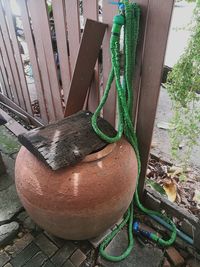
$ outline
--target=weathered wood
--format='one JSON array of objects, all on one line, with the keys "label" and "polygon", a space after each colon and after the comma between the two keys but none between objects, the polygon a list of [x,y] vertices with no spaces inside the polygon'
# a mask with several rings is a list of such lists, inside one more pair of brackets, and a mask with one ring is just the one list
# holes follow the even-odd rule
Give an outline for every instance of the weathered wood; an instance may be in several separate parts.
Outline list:
[{"label": "weathered wood", "polygon": [[[110,49],[109,42],[111,33],[111,29],[113,24],[113,18],[117,13],[118,15],[118,9],[117,5],[113,5],[108,1],[104,1],[103,6],[103,22],[107,24],[108,24],[107,30],[104,38],[103,45],[103,83],[104,89],[107,82],[110,70],[111,70],[111,66]],[[113,82],[107,101],[104,107],[103,112],[104,118],[110,122],[113,126],[115,126],[116,114],[116,96],[115,83]]]},{"label": "weathered wood", "polygon": [[36,48],[34,44],[33,36],[29,17],[26,0],[17,0],[21,10],[21,17],[23,25],[24,33],[26,42],[27,42],[30,60],[30,61],[32,68],[34,80],[36,87],[37,95],[39,103],[41,117],[44,122],[47,123],[48,121],[48,116],[47,112],[46,103],[44,96],[44,89],[43,87],[41,75],[37,59]]},{"label": "weathered wood", "polygon": [[[53,124],[33,130],[28,133],[23,135],[19,135],[18,139],[21,143],[23,145],[39,159],[55,171],[63,167],[74,164],[80,161],[87,155],[93,152],[97,151],[101,149],[107,145],[107,143],[97,136],[92,127],[91,122],[92,113],[85,111],[80,111],[80,112],[68,117]],[[101,118],[99,118],[98,123],[99,126],[104,132],[110,136],[114,136],[116,132],[108,122]]]},{"label": "weathered wood", "polygon": [[159,1],[155,0],[151,0],[149,3],[148,17],[147,21],[144,51],[142,68],[140,93],[139,97],[138,114],[136,121],[137,123],[136,131],[137,133],[140,153],[142,165],[142,168],[139,183],[139,191],[141,196],[143,190],[150,150],[152,137],[157,105],[158,98],[159,96],[162,72],[165,54],[169,28],[170,24],[174,0],[161,0]]},{"label": "weathered wood", "polygon": [[57,46],[58,50],[59,59],[61,76],[62,80],[62,86],[64,95],[65,103],[67,102],[68,97],[71,78],[71,72],[69,58],[68,52],[67,35],[67,28],[65,14],[65,9],[64,0],[53,0],[52,3],[54,20],[56,33]]},{"label": "weathered wood", "polygon": [[106,28],[106,24],[105,24],[91,20],[87,20],[80,47],[77,60],[70,87],[70,91],[65,111],[65,117],[70,115],[82,109],[84,104],[88,89],[91,82],[92,77],[94,69],[98,56],[101,46],[103,38]]}]

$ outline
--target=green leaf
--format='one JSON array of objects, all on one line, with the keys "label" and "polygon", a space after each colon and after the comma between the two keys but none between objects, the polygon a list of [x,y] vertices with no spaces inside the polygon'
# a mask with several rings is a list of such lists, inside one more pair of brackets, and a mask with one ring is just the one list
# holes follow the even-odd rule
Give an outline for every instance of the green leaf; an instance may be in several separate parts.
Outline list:
[{"label": "green leaf", "polygon": [[166,193],[164,189],[163,189],[161,185],[156,182],[152,180],[147,178],[146,180],[146,184],[156,191],[160,193],[162,195],[166,195]]}]

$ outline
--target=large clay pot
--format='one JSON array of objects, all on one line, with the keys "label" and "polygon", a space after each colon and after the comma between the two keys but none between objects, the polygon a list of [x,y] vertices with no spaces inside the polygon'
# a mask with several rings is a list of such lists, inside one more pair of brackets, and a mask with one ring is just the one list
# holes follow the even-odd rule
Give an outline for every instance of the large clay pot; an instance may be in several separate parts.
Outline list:
[{"label": "large clay pot", "polygon": [[15,176],[17,191],[22,202],[29,215],[36,223],[47,231],[59,237],[67,239],[76,240],[88,239],[99,235],[113,225],[126,211],[132,199],[135,190],[137,170],[137,163],[135,154],[132,147],[125,139],[121,139],[120,141],[114,144],[110,144],[100,151],[96,153],[86,156],[84,160],[74,166],[67,167],[54,172],[41,162],[24,147],[20,150],[16,160]]}]

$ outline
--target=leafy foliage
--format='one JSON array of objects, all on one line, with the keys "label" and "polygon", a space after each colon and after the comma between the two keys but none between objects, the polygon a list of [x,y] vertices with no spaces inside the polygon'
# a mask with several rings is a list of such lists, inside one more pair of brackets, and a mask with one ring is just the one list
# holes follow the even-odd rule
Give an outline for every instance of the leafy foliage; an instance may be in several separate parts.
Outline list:
[{"label": "leafy foliage", "polygon": [[[194,16],[192,28],[192,34],[188,45],[183,54],[171,72],[168,77],[166,86],[171,97],[174,114],[172,121],[174,128],[171,132],[172,154],[177,158],[181,160],[185,163],[189,160],[193,147],[197,144],[197,140],[199,136],[200,130],[200,107],[199,103],[200,98],[198,93],[200,92],[200,0],[196,1],[196,7],[194,12]],[[179,146],[183,141],[186,148],[184,155],[180,157]]]}]

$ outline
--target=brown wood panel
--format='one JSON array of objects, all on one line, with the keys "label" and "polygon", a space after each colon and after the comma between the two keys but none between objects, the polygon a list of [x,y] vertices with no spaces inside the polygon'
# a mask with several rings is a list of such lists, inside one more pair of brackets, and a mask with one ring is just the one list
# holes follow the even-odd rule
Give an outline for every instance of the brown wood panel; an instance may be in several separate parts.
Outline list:
[{"label": "brown wood panel", "polygon": [[10,35],[12,42],[13,47],[18,70],[23,94],[25,100],[27,112],[29,112],[32,116],[33,114],[32,108],[31,104],[30,97],[28,89],[27,83],[24,71],[24,67],[22,61],[18,40],[16,34],[15,25],[14,27],[13,17],[11,11],[10,1],[5,1],[5,12],[9,29]]},{"label": "brown wood panel", "polygon": [[[7,55],[9,59],[11,68],[12,70],[18,97],[20,105],[20,106],[26,110],[26,105],[20,81],[17,65],[15,59],[15,54],[12,45],[11,40],[9,35],[9,31],[7,25],[5,17],[5,14],[3,8],[1,0],[0,2],[0,24],[4,41],[6,45]],[[15,91],[15,88],[12,88],[13,90],[14,97],[17,98]]]},{"label": "brown wood panel", "polygon": [[44,50],[45,49],[43,45],[42,38],[42,34],[46,34],[41,31],[41,24],[38,18],[38,10],[37,3],[33,0],[28,0],[27,3],[31,18],[32,25],[36,48],[38,60],[44,90],[43,91],[46,103],[47,113],[48,111],[49,122],[52,122],[56,120],[55,109],[55,108],[52,97],[50,80],[49,79],[49,75],[48,71],[47,64],[49,64],[46,60],[46,58]]},{"label": "brown wood panel", "polygon": [[161,1],[154,0],[150,0],[146,33],[146,39],[144,49],[143,61],[142,66],[142,72],[140,93],[139,100],[137,123],[137,133],[141,158],[142,166],[142,170],[139,183],[139,190],[141,195],[143,190],[150,150],[157,105],[160,89],[161,79],[164,60],[168,35],[169,28],[170,24],[174,1],[172,0],[159,0]]},{"label": "brown wood panel", "polygon": [[37,93],[37,97],[39,102],[41,118],[46,124],[48,121],[48,117],[45,100],[44,97],[44,90],[43,86],[40,72],[37,59],[36,48],[34,44],[33,36],[31,27],[30,20],[26,3],[26,0],[17,0],[21,10],[21,16],[24,32],[26,42],[28,47],[29,55],[30,60],[32,68],[34,80],[36,87]]},{"label": "brown wood panel", "polygon": [[81,43],[76,64],[71,83],[70,87],[70,91],[67,103],[65,112],[65,116],[68,116],[82,109],[84,104],[87,93],[92,77],[96,61],[98,57],[99,52],[102,42],[106,28],[105,24],[90,20],[87,20],[86,23]]},{"label": "brown wood panel", "polygon": [[[93,78],[91,82],[90,90],[89,92],[87,104],[87,108],[91,111],[94,112],[96,109],[99,103],[100,94],[99,93],[99,82],[100,84],[99,77],[99,62],[97,61],[94,71]],[[91,1],[89,0],[84,0],[83,3],[83,15],[85,20],[87,19],[91,19],[97,21],[99,20],[99,9],[98,0]]]},{"label": "brown wood panel", "polygon": [[11,91],[11,95],[10,99],[14,101],[15,103],[19,105],[19,100],[15,84],[15,82],[12,71],[11,66],[11,64],[9,60],[5,44],[1,30],[0,28],[0,46],[4,63],[5,63],[5,67],[7,71],[8,77],[9,83],[10,81]]},{"label": "brown wood panel", "polygon": [[69,48],[70,58],[71,72],[73,73],[74,70],[77,57],[80,44],[80,19],[79,4],[79,0],[65,0],[66,12],[67,26],[68,36]]},{"label": "brown wood panel", "polygon": [[146,35],[146,30],[149,6],[149,1],[151,0],[136,0],[135,2],[140,6],[141,14],[140,19],[140,23],[139,36],[137,49],[136,60],[135,71],[133,79],[133,98],[134,96],[133,103],[133,121],[136,128],[136,121],[138,109],[139,96],[140,88],[141,76],[141,72],[144,55],[144,47]]},{"label": "brown wood panel", "polygon": [[41,35],[44,48],[44,50],[46,58],[49,77],[50,82],[53,101],[55,109],[56,119],[60,119],[63,118],[63,109],[61,97],[61,89],[59,84],[57,72],[57,68],[55,62],[55,61],[52,44],[50,29],[49,24],[49,20],[47,12],[47,8],[46,1],[42,0],[38,0],[37,3],[34,1],[37,8],[37,12],[39,13],[38,19],[40,24],[42,35]]},{"label": "brown wood panel", "polygon": [[[108,2],[110,1],[103,1],[103,22],[109,25],[108,26],[104,39],[103,46],[103,84],[104,88],[105,88],[111,68],[110,49],[109,45],[110,43],[110,37],[112,25],[113,18],[117,13],[118,15],[118,9],[117,5],[113,5]],[[111,124],[111,125],[115,126],[115,122],[116,100],[116,95],[115,84],[114,82],[111,88],[109,96],[103,110],[103,114],[104,118],[108,120]]]},{"label": "brown wood panel", "polygon": [[69,93],[69,89],[71,78],[71,73],[69,59],[68,51],[67,34],[67,28],[65,14],[65,7],[64,0],[53,0],[52,3],[54,20],[56,33],[57,42],[57,46],[59,58],[60,68],[61,73],[62,85],[64,95],[65,103],[67,102],[68,97]]},{"label": "brown wood panel", "polygon": [[12,96],[10,86],[9,84],[7,72],[5,67],[4,62],[1,51],[0,49],[0,66],[4,82],[5,86],[6,96],[10,98],[11,100],[12,98]]}]

